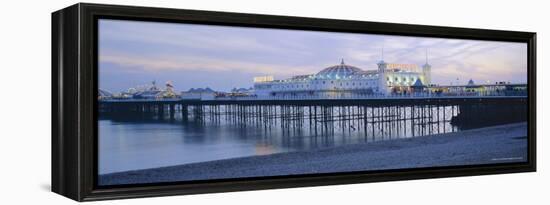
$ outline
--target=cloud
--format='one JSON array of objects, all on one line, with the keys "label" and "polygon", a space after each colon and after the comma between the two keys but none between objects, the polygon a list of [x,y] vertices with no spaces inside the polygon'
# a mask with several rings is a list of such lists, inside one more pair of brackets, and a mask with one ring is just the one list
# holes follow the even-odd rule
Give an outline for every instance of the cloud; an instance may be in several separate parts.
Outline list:
[{"label": "cloud", "polygon": [[136,69],[146,72],[178,71],[185,72],[202,71],[213,72],[235,72],[254,73],[260,75],[290,76],[300,74],[309,74],[313,67],[302,67],[266,64],[227,60],[210,58],[206,57],[190,56],[136,56],[125,54],[111,54],[101,54],[99,57],[99,61],[104,64],[108,63],[117,65],[117,69],[124,68],[131,72],[136,72]]},{"label": "cloud", "polygon": [[[435,83],[440,84],[448,84],[456,81],[457,78],[462,79],[473,79],[479,81],[501,81],[526,82],[527,70],[526,51],[526,44],[502,42],[470,40],[447,39],[435,38],[409,37],[399,37],[387,36],[390,40],[384,39],[374,45],[380,47],[384,46],[384,59],[386,62],[405,63],[410,63],[420,65],[424,64],[425,58],[425,53],[427,48],[429,55],[429,62],[432,66],[432,78]],[[381,48],[375,49],[362,49],[355,47],[350,47],[348,51],[349,55],[356,59],[361,58],[365,59],[371,63],[380,59]],[[360,49],[360,53],[355,51]]]},{"label": "cloud", "polygon": [[[99,35],[100,62],[104,69],[115,69],[126,72],[140,72],[144,75],[161,72],[183,72],[191,76],[194,72],[231,73],[248,76],[235,83],[247,87],[251,86],[250,75],[273,75],[280,80],[294,75],[313,74],[329,66],[338,64],[340,58],[344,58],[346,63],[368,70],[376,68],[376,64],[381,58],[382,48],[384,48],[384,61],[392,63],[403,63],[421,65],[425,63],[425,53],[428,48],[429,62],[432,66],[432,78],[434,83],[447,84],[458,79],[473,79],[477,81],[501,81],[526,82],[527,65],[526,44],[488,41],[434,38],[323,32],[202,25],[112,20],[100,20]],[[226,76],[236,79],[236,74]]]},{"label": "cloud", "polygon": [[277,53],[286,52],[291,49],[293,53],[300,53],[306,55],[310,55],[311,51],[302,49],[305,48],[299,44],[289,43],[286,38],[276,39],[276,38],[267,40],[262,37],[262,31],[254,28],[219,26],[167,23],[156,23],[136,21],[108,20],[100,20],[100,41],[107,42],[128,42],[145,46],[153,47],[169,47],[189,50],[190,49],[214,50],[232,52]]}]

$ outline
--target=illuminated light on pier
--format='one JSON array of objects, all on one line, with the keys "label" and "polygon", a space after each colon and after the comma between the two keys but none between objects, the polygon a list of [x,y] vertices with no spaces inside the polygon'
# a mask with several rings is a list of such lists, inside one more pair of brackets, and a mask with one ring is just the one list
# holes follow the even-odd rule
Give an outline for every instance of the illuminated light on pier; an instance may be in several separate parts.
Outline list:
[{"label": "illuminated light on pier", "polygon": [[274,77],[272,76],[260,76],[258,77],[254,77],[253,81],[255,82],[253,83],[269,82],[274,80]]},{"label": "illuminated light on pier", "polygon": [[387,65],[387,69],[394,69],[407,70],[413,72],[418,72],[418,66],[415,64],[408,64],[392,63],[388,63]]}]

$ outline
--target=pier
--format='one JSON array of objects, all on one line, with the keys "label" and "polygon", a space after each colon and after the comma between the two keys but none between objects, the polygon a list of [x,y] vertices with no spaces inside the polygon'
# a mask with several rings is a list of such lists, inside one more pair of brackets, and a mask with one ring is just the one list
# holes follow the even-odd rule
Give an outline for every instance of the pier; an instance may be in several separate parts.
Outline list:
[{"label": "pier", "polygon": [[133,119],[146,119],[161,122],[173,122],[177,121],[203,123],[228,123],[245,126],[263,126],[267,128],[274,126],[280,126],[284,131],[307,128],[323,133],[332,132],[337,129],[342,132],[352,132],[360,129],[365,133],[380,134],[381,132],[388,136],[397,135],[422,135],[442,133],[456,131],[450,124],[460,128],[479,127],[479,125],[493,125],[527,121],[527,98],[520,96],[476,97],[463,96],[459,97],[430,98],[426,97],[408,98],[343,99],[288,99],[284,100],[268,99],[217,99],[211,100],[171,99],[153,100],[149,99],[119,100],[107,100],[99,101],[99,112],[101,117],[123,120],[127,117]]}]

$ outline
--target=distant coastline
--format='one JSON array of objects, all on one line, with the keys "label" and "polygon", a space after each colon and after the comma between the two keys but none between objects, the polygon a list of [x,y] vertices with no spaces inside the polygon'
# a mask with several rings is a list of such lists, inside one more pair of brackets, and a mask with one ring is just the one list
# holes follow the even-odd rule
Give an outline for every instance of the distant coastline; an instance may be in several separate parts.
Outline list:
[{"label": "distant coastline", "polygon": [[414,138],[392,140],[361,144],[347,145],[332,148],[257,156],[228,159],[156,168],[122,172],[100,175],[98,185],[109,185],[166,182],[218,179],[288,175],[360,171],[443,166],[522,162],[527,160],[527,123],[523,122],[462,131]]}]

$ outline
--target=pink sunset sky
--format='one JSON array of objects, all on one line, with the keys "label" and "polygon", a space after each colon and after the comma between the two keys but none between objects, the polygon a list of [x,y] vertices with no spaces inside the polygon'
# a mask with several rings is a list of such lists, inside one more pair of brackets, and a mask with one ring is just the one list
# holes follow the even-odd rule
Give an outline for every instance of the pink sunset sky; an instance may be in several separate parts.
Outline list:
[{"label": "pink sunset sky", "polygon": [[340,59],[344,58],[346,63],[366,70],[376,69],[376,62],[380,61],[383,47],[385,62],[392,63],[415,64],[420,66],[425,63],[425,52],[428,51],[428,61],[432,66],[432,82],[436,84],[464,84],[471,78],[477,83],[493,83],[500,81],[527,83],[527,44],[523,43],[397,36],[290,30],[201,25],[115,20],[99,20],[99,74],[100,88],[116,92],[155,80],[159,82],[172,81],[178,91],[196,87],[208,87],[225,92],[235,87],[251,87],[253,76],[272,75],[277,79],[284,79],[294,75],[313,74],[327,67],[340,63]]}]

